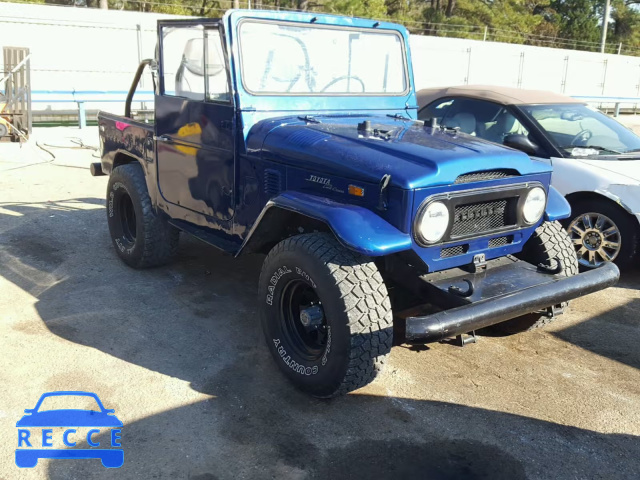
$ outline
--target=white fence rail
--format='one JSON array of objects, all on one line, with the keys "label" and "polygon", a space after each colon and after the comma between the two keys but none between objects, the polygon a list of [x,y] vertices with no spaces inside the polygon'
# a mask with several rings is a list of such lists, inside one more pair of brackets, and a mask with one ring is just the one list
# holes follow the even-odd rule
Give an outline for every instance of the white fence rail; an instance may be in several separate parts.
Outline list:
[{"label": "white fence rail", "polygon": [[[158,14],[38,5],[0,3],[0,45],[26,46],[31,50],[32,90],[127,91],[140,59],[153,56],[156,42],[156,19],[170,16]],[[411,39],[412,55],[417,88],[466,84],[489,84],[551,90],[569,95],[627,97],[640,97],[640,57],[597,53],[463,39],[413,35]],[[33,110],[73,110],[77,105],[59,103],[36,103]],[[117,103],[103,103],[90,106],[120,113],[123,105]]]},{"label": "white fence rail", "polygon": [[414,70],[417,87],[439,86],[469,84],[489,84],[523,88],[549,90],[574,96],[595,96],[640,97],[640,57],[598,53],[531,46],[439,37],[412,36],[411,41]]}]

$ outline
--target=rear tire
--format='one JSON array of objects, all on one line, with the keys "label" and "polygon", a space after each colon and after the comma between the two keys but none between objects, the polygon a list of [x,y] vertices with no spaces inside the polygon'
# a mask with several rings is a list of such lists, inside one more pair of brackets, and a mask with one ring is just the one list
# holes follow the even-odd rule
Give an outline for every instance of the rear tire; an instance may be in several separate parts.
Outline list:
[{"label": "rear tire", "polygon": [[169,224],[154,212],[148,192],[144,174],[140,165],[136,163],[132,163],[116,167],[111,173],[107,190],[107,212],[109,229],[116,252],[125,263],[134,268],[143,268],[157,266],[167,263],[176,253],[179,241],[179,230]]},{"label": "rear tire", "polygon": [[262,323],[268,347],[281,371],[296,387],[314,396],[324,398],[348,393],[373,381],[383,366],[392,346],[392,314],[386,286],[375,264],[368,258],[345,248],[330,234],[314,233],[292,237],[277,244],[264,261],[259,283],[259,300],[262,304]]},{"label": "rear tire", "polygon": [[[532,236],[525,245],[523,250],[517,257],[534,265],[544,264],[554,269],[560,261],[561,274],[568,277],[578,274],[578,263],[572,243],[568,235],[558,221],[545,222],[537,228]],[[493,329],[501,333],[510,334],[536,329],[552,323],[557,317],[551,317],[545,313],[535,312],[494,325]],[[569,302],[563,302],[562,307],[567,309]]]}]

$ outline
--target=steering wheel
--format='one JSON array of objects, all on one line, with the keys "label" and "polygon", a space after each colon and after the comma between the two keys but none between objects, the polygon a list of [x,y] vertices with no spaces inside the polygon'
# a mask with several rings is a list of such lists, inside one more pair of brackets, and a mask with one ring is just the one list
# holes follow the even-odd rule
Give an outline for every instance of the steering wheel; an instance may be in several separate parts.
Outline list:
[{"label": "steering wheel", "polygon": [[355,80],[360,83],[363,92],[367,91],[364,83],[359,77],[351,75],[345,75],[336,78],[331,81],[320,90],[320,92],[325,92],[328,88],[341,81],[351,79]]},{"label": "steering wheel", "polygon": [[[593,133],[591,130],[587,129],[583,129],[574,136],[570,144],[570,145],[575,146],[586,146],[586,142],[593,137]],[[579,145],[578,142],[582,142]]]}]

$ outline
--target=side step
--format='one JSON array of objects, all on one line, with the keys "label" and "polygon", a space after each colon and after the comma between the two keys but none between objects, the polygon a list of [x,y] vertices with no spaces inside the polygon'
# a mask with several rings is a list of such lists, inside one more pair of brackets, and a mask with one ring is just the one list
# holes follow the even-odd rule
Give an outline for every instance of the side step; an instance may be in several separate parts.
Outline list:
[{"label": "side step", "polygon": [[203,227],[200,227],[184,221],[175,219],[172,219],[168,222],[173,226],[198,239],[223,251],[226,253],[233,254],[239,249],[240,244],[220,237],[219,235],[212,233],[207,229]]}]

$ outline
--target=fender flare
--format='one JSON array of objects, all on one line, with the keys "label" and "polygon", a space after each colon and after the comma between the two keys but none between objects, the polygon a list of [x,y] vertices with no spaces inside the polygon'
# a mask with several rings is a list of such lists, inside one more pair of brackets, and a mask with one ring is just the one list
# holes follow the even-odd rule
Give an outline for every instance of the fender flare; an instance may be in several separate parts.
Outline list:
[{"label": "fender flare", "polygon": [[412,243],[410,234],[402,232],[372,211],[360,206],[340,203],[318,196],[297,192],[285,192],[268,201],[255,222],[240,248],[234,256],[239,256],[244,250],[260,227],[267,213],[273,209],[282,209],[303,215],[326,224],[340,242],[347,247],[361,254],[373,257],[387,255],[411,249]]},{"label": "fender flare", "polygon": [[545,210],[544,219],[547,221],[553,221],[565,219],[571,216],[571,206],[567,200],[557,189],[552,186],[549,186],[547,205]]}]

